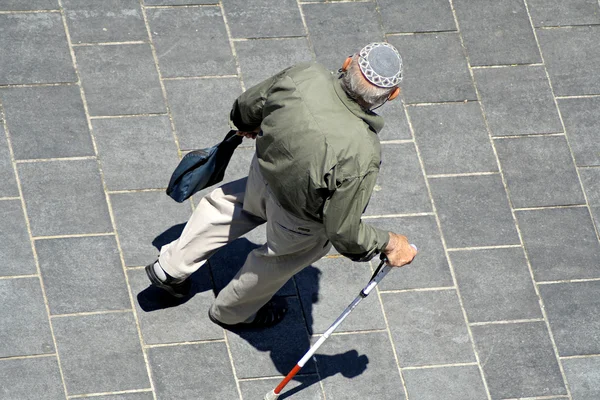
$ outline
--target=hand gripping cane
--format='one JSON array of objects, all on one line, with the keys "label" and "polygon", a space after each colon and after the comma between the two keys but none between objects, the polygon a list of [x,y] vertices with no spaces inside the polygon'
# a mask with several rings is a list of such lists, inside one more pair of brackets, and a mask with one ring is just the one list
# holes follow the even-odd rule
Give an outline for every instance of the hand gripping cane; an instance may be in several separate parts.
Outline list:
[{"label": "hand gripping cane", "polygon": [[[266,394],[264,400],[277,400],[282,390],[314,354],[318,349],[330,336],[344,320],[362,300],[367,297],[370,293],[377,285],[388,273],[393,268],[385,263],[386,259],[382,257],[381,262],[374,273],[367,285],[363,288],[359,294],[327,330],[309,350],[305,354],[296,365],[279,384],[275,389]],[[415,244],[410,245],[417,251]]]}]

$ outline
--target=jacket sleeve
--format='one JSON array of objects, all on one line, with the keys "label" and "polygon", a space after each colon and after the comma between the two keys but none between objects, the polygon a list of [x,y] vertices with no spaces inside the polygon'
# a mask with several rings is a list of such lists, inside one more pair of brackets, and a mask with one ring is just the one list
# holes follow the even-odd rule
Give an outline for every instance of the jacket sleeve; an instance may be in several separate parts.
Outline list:
[{"label": "jacket sleeve", "polygon": [[389,232],[375,228],[362,222],[361,217],[367,205],[377,178],[377,172],[372,172],[363,177],[353,178],[345,180],[326,201],[323,210],[323,220],[327,236],[335,248],[343,255],[355,261],[368,261],[385,249],[389,240]]},{"label": "jacket sleeve", "polygon": [[231,129],[238,130],[249,132],[260,126],[263,118],[263,108],[270,90],[275,84],[289,69],[288,68],[248,89],[234,101],[230,114],[229,122]]}]

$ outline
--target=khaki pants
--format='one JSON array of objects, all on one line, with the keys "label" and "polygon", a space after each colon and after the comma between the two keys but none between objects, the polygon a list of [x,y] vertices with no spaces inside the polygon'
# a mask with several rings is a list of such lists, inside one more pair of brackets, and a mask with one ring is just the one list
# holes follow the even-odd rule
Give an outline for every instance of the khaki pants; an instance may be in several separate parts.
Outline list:
[{"label": "khaki pants", "polygon": [[271,193],[258,168],[258,163],[255,155],[248,177],[223,185],[203,198],[186,225],[180,238],[162,248],[159,261],[164,270],[175,279],[189,276],[204,264],[206,260],[220,248],[258,226],[267,222],[267,243],[251,252],[248,256],[242,268],[229,284],[219,293],[211,310],[212,315],[225,324],[233,324],[245,321],[261,308],[296,273],[327,254],[331,246],[328,241],[322,223],[297,218],[282,208]]}]

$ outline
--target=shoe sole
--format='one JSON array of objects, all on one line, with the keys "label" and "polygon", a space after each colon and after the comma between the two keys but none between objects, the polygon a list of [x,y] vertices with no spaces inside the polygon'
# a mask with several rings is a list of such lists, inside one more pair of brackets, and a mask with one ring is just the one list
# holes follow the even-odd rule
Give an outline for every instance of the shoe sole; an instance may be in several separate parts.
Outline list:
[{"label": "shoe sole", "polygon": [[175,292],[173,288],[169,285],[164,284],[157,276],[154,270],[154,264],[151,264],[147,266],[146,265],[145,270],[147,275],[152,284],[157,287],[164,290],[174,297],[178,298],[182,298],[187,297],[183,294]]}]

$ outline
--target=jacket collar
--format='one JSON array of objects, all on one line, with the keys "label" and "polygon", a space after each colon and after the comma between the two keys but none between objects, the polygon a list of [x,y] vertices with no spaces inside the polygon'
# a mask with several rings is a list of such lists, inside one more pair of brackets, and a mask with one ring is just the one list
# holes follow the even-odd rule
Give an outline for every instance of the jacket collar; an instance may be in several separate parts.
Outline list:
[{"label": "jacket collar", "polygon": [[353,99],[347,94],[341,84],[341,79],[335,74],[333,74],[332,79],[333,81],[333,85],[337,95],[344,105],[356,116],[366,122],[375,133],[379,133],[384,126],[384,122],[383,118],[374,112],[365,110]]}]

